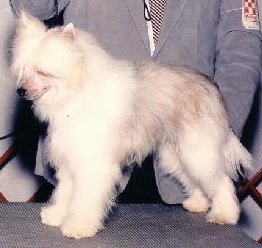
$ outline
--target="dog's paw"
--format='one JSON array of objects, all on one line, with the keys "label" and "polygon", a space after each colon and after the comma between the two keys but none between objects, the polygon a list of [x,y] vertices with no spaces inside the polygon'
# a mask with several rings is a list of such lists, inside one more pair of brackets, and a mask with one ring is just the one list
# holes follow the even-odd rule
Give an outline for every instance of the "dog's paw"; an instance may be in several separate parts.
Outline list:
[{"label": "dog's paw", "polygon": [[230,224],[234,225],[237,224],[239,217],[240,213],[240,209],[239,204],[236,198],[237,197],[221,197],[213,199],[213,200],[211,209],[206,218],[208,222],[210,222],[218,224]]},{"label": "dog's paw", "polygon": [[195,213],[201,212],[205,212],[207,211],[209,207],[209,203],[208,199],[201,194],[196,194],[186,199],[183,203],[183,208],[191,212],[197,212]]},{"label": "dog's paw", "polygon": [[77,239],[91,237],[95,235],[101,228],[95,225],[90,225],[88,222],[78,221],[71,218],[67,218],[62,224],[61,226],[61,230],[63,235],[68,237]]},{"label": "dog's paw", "polygon": [[64,216],[65,210],[51,205],[52,206],[43,207],[40,214],[42,223],[47,225],[54,226],[60,226],[63,220]]},{"label": "dog's paw", "polygon": [[211,210],[207,215],[206,219],[207,219],[208,222],[210,222],[223,225],[224,224],[229,224],[233,225],[237,224],[239,217],[239,211],[234,212],[232,211],[213,211]]},{"label": "dog's paw", "polygon": [[183,208],[184,208],[189,211],[192,212],[198,213],[205,212],[208,210],[209,206],[209,204],[207,200],[197,201],[194,199],[190,199],[190,198],[186,200],[183,203]]}]

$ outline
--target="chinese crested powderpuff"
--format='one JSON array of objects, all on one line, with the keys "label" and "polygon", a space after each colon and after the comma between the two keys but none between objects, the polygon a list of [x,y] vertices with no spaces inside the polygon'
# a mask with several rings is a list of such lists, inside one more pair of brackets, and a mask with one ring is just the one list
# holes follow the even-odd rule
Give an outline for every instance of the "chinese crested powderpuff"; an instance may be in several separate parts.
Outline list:
[{"label": "chinese crested powderpuff", "polygon": [[151,62],[134,63],[116,59],[103,50],[91,35],[75,28],[72,24],[62,27],[47,30],[41,22],[23,13],[18,22],[17,34],[14,41],[12,70],[17,80],[18,93],[26,99],[32,100],[35,114],[39,119],[48,123],[47,148],[48,159],[57,171],[58,184],[53,194],[49,205],[43,208],[41,212],[42,223],[59,227],[64,235],[75,238],[90,237],[103,227],[103,223],[116,195],[116,186],[121,179],[121,168],[136,161],[139,165],[149,153],[154,153],[161,168],[169,175],[180,181],[188,196],[183,203],[184,208],[193,212],[207,212],[207,221],[222,224],[236,224],[239,217],[239,205],[232,180],[240,166],[249,167],[252,161],[251,156],[241,144],[230,127],[226,110],[220,92],[214,83],[202,74],[182,67],[173,67]]}]

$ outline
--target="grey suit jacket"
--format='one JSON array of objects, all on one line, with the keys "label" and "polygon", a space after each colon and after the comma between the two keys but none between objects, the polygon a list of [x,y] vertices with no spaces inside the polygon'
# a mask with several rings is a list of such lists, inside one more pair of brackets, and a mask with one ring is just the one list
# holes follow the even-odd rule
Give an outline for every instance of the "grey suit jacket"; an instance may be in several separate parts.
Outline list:
[{"label": "grey suit jacket", "polygon": [[[80,0],[76,1],[64,0],[58,0],[58,11],[64,11],[64,24],[71,22],[77,27],[88,31],[95,35],[102,46],[110,53],[118,58],[136,61],[151,59],[166,63],[183,65],[197,70],[209,76],[217,82],[225,100],[229,113],[231,123],[239,137],[250,112],[254,95],[260,79],[261,67],[261,34],[259,30],[249,28],[244,26],[242,20],[243,0],[167,0],[165,14],[159,39],[154,53],[151,58],[150,54],[149,41],[147,31],[147,26],[144,16],[144,0]],[[27,11],[41,19],[47,19],[53,17],[56,13],[55,0],[10,0],[15,13],[22,7]],[[180,188],[168,179],[159,166],[155,164],[156,177],[160,193],[164,201],[171,203],[181,202],[182,196]]]}]

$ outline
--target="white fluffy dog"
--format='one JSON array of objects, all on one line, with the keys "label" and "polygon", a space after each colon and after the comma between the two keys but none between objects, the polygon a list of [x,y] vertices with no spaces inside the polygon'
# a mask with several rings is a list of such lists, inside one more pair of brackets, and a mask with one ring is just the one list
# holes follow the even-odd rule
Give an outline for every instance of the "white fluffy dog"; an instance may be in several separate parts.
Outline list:
[{"label": "white fluffy dog", "polygon": [[55,165],[59,182],[53,194],[51,204],[41,210],[42,223],[60,227],[64,235],[76,238],[93,236],[103,225],[103,221],[114,202],[115,188],[121,177],[121,166],[135,162],[140,163],[151,152],[155,153],[163,169],[181,181],[187,191],[188,197],[182,204],[185,209],[195,212],[209,211],[207,215],[208,222],[236,224],[239,217],[239,206],[231,179],[236,173],[240,164],[248,168],[252,160],[250,155],[241,144],[229,127],[228,116],[218,89],[207,77],[181,67],[169,67],[150,62],[135,64],[114,59],[102,49],[91,35],[76,29],[70,24],[65,27],[47,30],[41,22],[23,14],[19,20],[17,35],[14,42],[12,70],[18,80],[18,92],[27,99],[32,100],[35,113],[41,120],[48,122],[48,152],[50,162]]}]

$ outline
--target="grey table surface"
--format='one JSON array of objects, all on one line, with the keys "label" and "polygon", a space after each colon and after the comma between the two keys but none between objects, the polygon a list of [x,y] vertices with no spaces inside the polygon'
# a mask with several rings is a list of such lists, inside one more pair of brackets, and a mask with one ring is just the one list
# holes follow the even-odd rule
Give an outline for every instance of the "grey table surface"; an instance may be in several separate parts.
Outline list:
[{"label": "grey table surface", "polygon": [[18,248],[45,247],[60,247],[65,248],[70,247],[74,248],[83,247],[97,247],[101,248],[122,247],[120,248],[130,247],[134,248],[139,247],[168,247],[211,248],[220,247],[241,248],[262,247],[262,246],[247,236],[236,226],[224,225],[223,226],[210,223],[206,223],[204,214],[196,214],[187,212],[180,206],[168,206],[160,204],[117,204],[110,214],[106,224],[106,228],[98,233],[95,237],[76,240],[62,236],[59,228],[46,226],[41,223],[39,215],[42,204],[36,203],[0,203],[0,247],[5,248],[20,247]]}]

